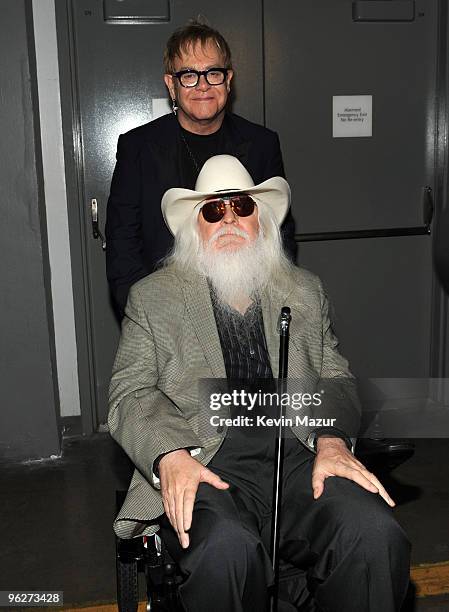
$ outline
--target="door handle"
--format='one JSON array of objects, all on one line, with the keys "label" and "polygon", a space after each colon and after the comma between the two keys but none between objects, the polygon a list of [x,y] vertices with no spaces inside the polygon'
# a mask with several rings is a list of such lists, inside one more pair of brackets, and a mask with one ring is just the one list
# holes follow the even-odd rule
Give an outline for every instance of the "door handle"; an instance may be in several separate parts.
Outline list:
[{"label": "door handle", "polygon": [[423,210],[423,225],[415,227],[405,227],[369,229],[341,231],[295,234],[295,242],[301,242],[332,240],[343,240],[368,238],[391,237],[430,235],[432,230],[431,226],[434,213],[434,207],[432,189],[429,185],[423,188],[422,204]]},{"label": "door handle", "polygon": [[106,242],[105,238],[101,232],[99,228],[98,213],[98,204],[95,198],[91,200],[91,213],[92,227],[93,239],[101,239],[102,250],[105,251],[106,249]]},{"label": "door handle", "polygon": [[423,192],[423,221],[424,225],[428,230],[429,234],[431,230],[431,224],[433,219],[434,211],[434,205],[433,201],[432,190],[430,186],[425,186]]}]

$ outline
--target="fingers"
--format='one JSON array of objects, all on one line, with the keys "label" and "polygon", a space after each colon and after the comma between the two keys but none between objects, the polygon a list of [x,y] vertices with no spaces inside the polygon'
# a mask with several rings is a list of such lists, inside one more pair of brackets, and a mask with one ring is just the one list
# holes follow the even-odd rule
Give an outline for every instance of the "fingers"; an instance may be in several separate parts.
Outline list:
[{"label": "fingers", "polygon": [[202,469],[200,477],[200,481],[205,482],[219,489],[226,489],[229,487],[229,483],[223,481],[217,474],[206,468]]},{"label": "fingers", "polygon": [[[185,532],[187,528],[184,524],[184,517],[188,518],[188,514],[186,515],[184,506],[183,491],[178,494],[172,494],[168,493],[163,495],[163,503],[165,512],[170,523],[177,534],[180,543],[183,548],[187,548],[189,544],[189,540],[188,536]],[[191,522],[191,517],[190,519],[189,527]]]},{"label": "fingers", "polygon": [[[197,486],[185,488],[182,493],[175,498],[176,516],[176,528],[181,546],[186,549],[189,545],[189,536],[187,532],[191,527],[193,511],[197,488]],[[200,475],[200,481],[205,482],[219,489],[226,489],[230,486],[217,475],[207,468],[202,468]]]},{"label": "fingers", "polygon": [[394,501],[388,493],[385,488],[375,475],[370,472],[364,468],[363,469],[366,477],[378,490],[379,495],[385,500],[387,504],[393,507],[396,505]]},{"label": "fingers", "polygon": [[393,507],[395,503],[388,493],[385,488],[375,475],[370,472],[362,465],[361,469],[357,466],[346,465],[342,464],[336,469],[337,475],[341,475],[352,480],[370,492],[377,493],[382,497],[387,504]]},{"label": "fingers", "polygon": [[[194,504],[199,482],[205,482],[219,489],[227,489],[230,485],[210,470],[188,457],[191,468],[187,471],[184,467],[187,459],[182,456],[175,457],[174,452],[172,457],[164,463],[164,467],[160,462],[162,498],[165,512],[170,523],[177,534],[181,546],[186,549],[189,545],[189,536],[187,532],[191,527]],[[180,462],[183,464],[180,469]]]},{"label": "fingers", "polygon": [[165,512],[170,523],[176,532],[177,528],[176,518],[174,498],[167,494],[163,494],[162,497]]},{"label": "fingers", "polygon": [[189,544],[189,537],[186,531],[190,528],[193,506],[198,486],[201,464],[191,458],[189,453],[184,448],[166,454],[161,460],[159,465],[162,499],[165,512],[170,523],[177,534],[180,543],[183,548],[187,548]]},{"label": "fingers", "polygon": [[355,482],[368,491],[380,495],[389,506],[394,507],[395,503],[377,477],[366,469],[359,461],[351,457],[349,460],[342,458],[333,461],[327,460],[320,462],[316,460],[315,468],[312,475],[312,486],[314,499],[318,499],[324,490],[324,482],[327,477],[332,476],[338,476],[346,478]]},{"label": "fingers", "polygon": [[181,495],[179,498],[180,503],[177,506],[177,514],[178,538],[182,547],[186,549],[189,545],[189,536],[187,532],[191,528],[193,510],[196,494],[196,489],[190,488],[184,490],[183,496],[181,502]]},{"label": "fingers", "polygon": [[183,521],[183,527],[186,532],[190,529],[192,522],[193,509],[196,496],[194,492],[190,491],[186,491],[184,495]]},{"label": "fingers", "polygon": [[189,544],[189,538],[185,531],[184,524],[184,491],[180,491],[175,498],[176,522],[176,529],[178,537],[180,543],[183,548],[187,548]]},{"label": "fingers", "polygon": [[[172,524],[178,535],[179,542],[183,548],[189,547],[189,536],[187,532],[191,527],[193,511],[197,490],[198,482],[196,486],[183,487],[174,497],[174,503],[169,505],[171,517],[173,518]],[[230,486],[217,475],[207,468],[201,470],[199,481],[207,483],[219,489],[226,489]]]},{"label": "fingers", "polygon": [[324,487],[324,481],[325,479],[323,474],[323,476],[319,475],[317,475],[312,478],[312,482],[313,494],[314,499],[318,499],[321,495],[323,493]]},{"label": "fingers", "polygon": [[357,467],[352,466],[343,464],[339,465],[337,463],[336,475],[342,476],[351,480],[352,480],[367,490],[374,493],[378,493],[379,491],[377,486],[370,480],[366,477],[367,470],[364,470],[365,474]]},{"label": "fingers", "polygon": [[187,533],[191,526],[193,509],[196,495],[197,488],[193,486],[188,487],[182,487],[177,491],[164,493],[163,498],[164,509],[170,523],[177,534],[180,543],[183,548],[189,547],[189,537]]}]

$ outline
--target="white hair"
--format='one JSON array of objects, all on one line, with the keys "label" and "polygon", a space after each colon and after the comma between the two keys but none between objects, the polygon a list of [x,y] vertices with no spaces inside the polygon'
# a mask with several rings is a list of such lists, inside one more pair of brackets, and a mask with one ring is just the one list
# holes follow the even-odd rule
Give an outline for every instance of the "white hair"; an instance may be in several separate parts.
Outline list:
[{"label": "white hair", "polygon": [[[259,235],[256,240],[234,251],[220,252],[213,251],[201,242],[198,229],[198,213],[195,209],[185,224],[177,233],[172,251],[164,260],[164,265],[172,267],[180,272],[194,270],[205,276],[211,281],[218,296],[223,301],[230,304],[235,297],[245,292],[248,297],[255,292],[270,291],[292,274],[294,267],[283,250],[282,241],[277,221],[270,207],[258,198],[254,198],[257,203],[259,226]],[[209,244],[217,237],[215,234]]]}]

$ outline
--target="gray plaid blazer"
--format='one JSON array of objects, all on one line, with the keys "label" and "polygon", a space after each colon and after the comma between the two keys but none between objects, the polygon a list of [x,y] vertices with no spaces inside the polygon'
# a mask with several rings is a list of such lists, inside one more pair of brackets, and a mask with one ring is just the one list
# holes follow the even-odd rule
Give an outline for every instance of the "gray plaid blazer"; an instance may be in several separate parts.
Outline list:
[{"label": "gray plaid blazer", "polygon": [[[157,519],[164,511],[158,482],[153,473],[152,464],[159,455],[179,448],[192,447],[201,449],[196,458],[206,466],[218,449],[227,431],[211,434],[210,422],[198,412],[198,378],[226,378],[226,373],[207,282],[205,278],[195,273],[182,274],[166,267],[146,277],[131,287],[110,386],[110,405],[108,422],[112,436],[124,449],[136,467],[125,501],[114,523],[115,532],[124,539],[157,531]],[[277,328],[281,306],[290,306],[292,315],[290,331],[289,378],[306,380],[316,385],[320,380],[320,390],[326,380],[339,381],[329,392],[333,406],[333,413],[341,416],[336,426],[349,435],[358,428],[359,408],[354,380],[348,369],[348,362],[337,352],[337,340],[332,331],[328,313],[328,303],[319,278],[297,267],[292,278],[280,280],[277,290],[261,296],[265,333],[274,376],[278,375],[279,336]],[[297,439],[312,451],[311,428],[304,425],[298,425],[291,428]]]}]

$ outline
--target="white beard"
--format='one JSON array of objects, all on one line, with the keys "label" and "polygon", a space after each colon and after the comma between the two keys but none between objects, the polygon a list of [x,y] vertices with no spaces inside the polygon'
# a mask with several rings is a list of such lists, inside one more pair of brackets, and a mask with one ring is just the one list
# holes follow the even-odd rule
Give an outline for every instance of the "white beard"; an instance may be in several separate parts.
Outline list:
[{"label": "white beard", "polygon": [[209,241],[206,245],[201,245],[198,254],[198,270],[209,279],[221,303],[241,311],[246,309],[256,292],[261,291],[266,285],[270,278],[272,268],[266,241],[260,233],[256,240],[235,250],[223,248],[219,250],[213,250],[212,245],[221,234],[233,233],[245,237],[249,236],[242,230],[235,228],[231,231],[227,228],[221,228]]}]

